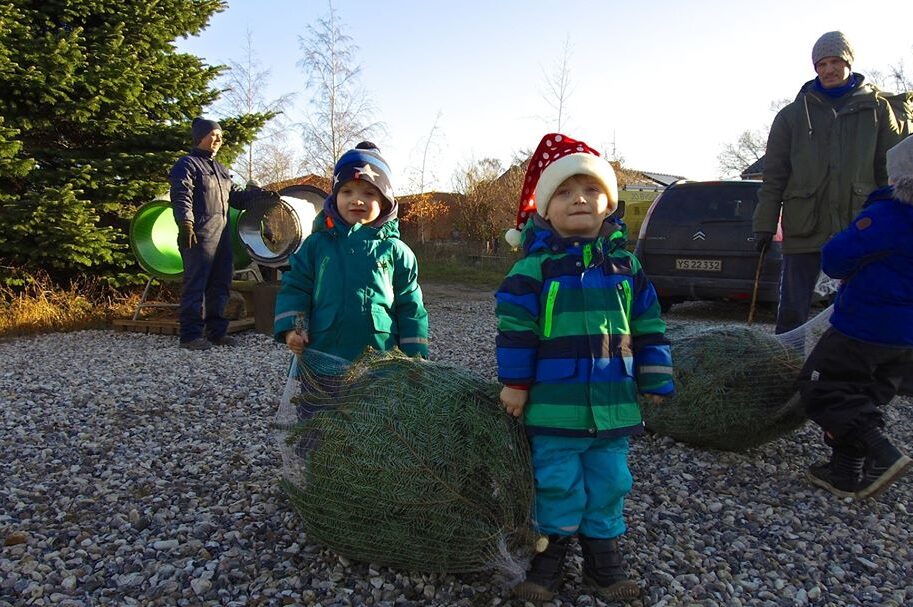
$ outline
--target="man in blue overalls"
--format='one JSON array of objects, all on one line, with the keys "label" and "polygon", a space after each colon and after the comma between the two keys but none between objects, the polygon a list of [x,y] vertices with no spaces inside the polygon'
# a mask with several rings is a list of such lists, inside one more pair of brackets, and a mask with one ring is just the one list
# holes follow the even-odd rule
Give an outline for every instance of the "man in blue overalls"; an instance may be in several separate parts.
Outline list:
[{"label": "man in blue overalls", "polygon": [[231,181],[229,169],[214,159],[223,142],[221,127],[217,122],[199,117],[192,121],[193,149],[175,163],[169,174],[171,201],[176,222],[179,228],[178,243],[184,269],[180,313],[180,347],[192,350],[206,350],[213,346],[233,346],[237,342],[227,335],[228,321],[223,315],[229,296],[233,268],[230,231],[228,227],[229,206],[245,211],[254,204],[271,203],[278,199],[278,194],[255,188],[244,191]]}]

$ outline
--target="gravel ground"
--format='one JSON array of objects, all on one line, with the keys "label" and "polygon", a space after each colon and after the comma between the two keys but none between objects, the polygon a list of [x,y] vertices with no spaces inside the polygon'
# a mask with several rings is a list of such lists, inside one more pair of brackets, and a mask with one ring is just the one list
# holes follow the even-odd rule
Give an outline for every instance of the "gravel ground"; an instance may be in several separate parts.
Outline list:
[{"label": "gravel ground", "polygon": [[[283,384],[289,355],[266,337],[250,332],[240,335],[241,347],[196,353],[176,349],[176,337],[89,331],[0,342],[0,606],[17,605],[456,605],[514,605],[496,574],[430,575],[347,561],[309,542],[277,483],[280,463],[268,428]],[[803,482],[804,467],[826,453],[809,424],[795,434],[745,454],[700,451],[661,437],[647,436],[635,440],[630,457],[636,485],[626,505],[630,529],[622,541],[632,572],[641,580],[645,605],[913,605],[913,543],[909,513],[913,506],[913,478],[905,478],[876,501],[840,500]],[[467,365],[487,377],[494,375],[492,300],[490,294],[428,285],[425,292],[432,323],[432,358]],[[671,309],[669,323],[743,322],[748,306],[731,304],[684,304]],[[576,550],[568,582],[554,605],[581,606],[603,605],[581,586],[580,557]],[[887,411],[892,434],[907,447],[913,445],[913,403],[899,398]],[[770,311],[760,311],[761,326],[770,327]]]}]

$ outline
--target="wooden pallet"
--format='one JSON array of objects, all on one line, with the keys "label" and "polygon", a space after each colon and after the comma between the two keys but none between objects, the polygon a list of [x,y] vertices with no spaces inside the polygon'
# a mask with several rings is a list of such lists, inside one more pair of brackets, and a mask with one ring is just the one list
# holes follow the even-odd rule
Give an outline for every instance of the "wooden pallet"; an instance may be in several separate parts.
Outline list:
[{"label": "wooden pallet", "polygon": [[[135,320],[129,319],[117,319],[112,322],[114,330],[120,332],[137,332],[150,334],[179,335],[179,321],[176,319],[162,318],[162,319]],[[234,333],[254,328],[256,320],[252,317],[247,317],[241,319],[229,321],[227,333]]]}]

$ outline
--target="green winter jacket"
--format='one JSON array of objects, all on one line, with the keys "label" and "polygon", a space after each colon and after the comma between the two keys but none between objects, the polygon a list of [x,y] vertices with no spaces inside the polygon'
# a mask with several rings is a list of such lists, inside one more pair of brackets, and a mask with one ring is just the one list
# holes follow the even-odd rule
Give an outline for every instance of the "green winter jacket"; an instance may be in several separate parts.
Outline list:
[{"label": "green winter jacket", "polygon": [[870,191],[887,184],[885,152],[900,140],[898,127],[888,103],[873,86],[865,83],[863,75],[855,74],[859,84],[839,111],[835,111],[832,103],[813,88],[814,80],[805,83],[796,99],[778,113],[771,127],[764,160],[763,183],[759,192],[759,203],[755,210],[753,227],[755,232],[776,232],[778,219],[782,210],[783,250],[788,254],[818,252],[829,238],[846,227],[859,212]]},{"label": "green winter jacket", "polygon": [[290,257],[290,270],[283,274],[281,288],[277,296],[274,324],[274,337],[284,344],[287,331],[295,329],[296,318],[301,316],[309,336],[309,348],[354,361],[368,346],[383,352],[398,346],[406,355],[427,357],[427,316],[418,282],[417,261],[411,249],[399,239],[398,220],[394,218],[379,226],[357,225],[349,227],[340,221],[326,228],[325,215],[319,214],[314,226],[324,227],[309,236],[298,251]]}]

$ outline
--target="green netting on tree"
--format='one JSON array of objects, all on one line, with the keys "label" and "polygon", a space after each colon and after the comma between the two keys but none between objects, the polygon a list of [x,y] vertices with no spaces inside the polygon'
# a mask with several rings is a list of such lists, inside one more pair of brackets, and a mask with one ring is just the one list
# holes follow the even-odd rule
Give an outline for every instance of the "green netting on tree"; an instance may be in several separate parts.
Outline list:
[{"label": "green netting on tree", "polygon": [[752,448],[785,435],[802,425],[806,419],[803,405],[796,394],[796,380],[806,357],[829,324],[830,308],[804,325],[786,334],[775,336],[763,330],[751,327],[721,326],[699,330],[670,330],[676,389],[676,396],[657,406],[643,399],[641,405],[646,426],[650,430],[697,447],[736,451]]},{"label": "green netting on tree", "polygon": [[535,539],[529,531],[534,492],[528,445],[520,426],[498,407],[497,387],[458,367],[409,358],[399,353],[368,353],[353,364],[315,351],[305,351],[292,373],[277,419],[282,439],[284,488],[302,518],[308,537],[349,558],[412,570],[443,572],[467,572],[496,567],[518,572]]}]

